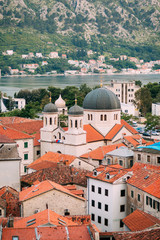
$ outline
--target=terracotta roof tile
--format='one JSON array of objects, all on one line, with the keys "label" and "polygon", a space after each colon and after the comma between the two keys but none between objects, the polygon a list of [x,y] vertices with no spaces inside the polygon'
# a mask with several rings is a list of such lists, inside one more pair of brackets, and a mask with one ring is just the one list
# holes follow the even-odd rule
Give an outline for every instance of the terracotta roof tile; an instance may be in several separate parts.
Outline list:
[{"label": "terracotta roof tile", "polygon": [[123,143],[118,143],[120,144],[115,144],[109,145],[98,147],[98,148],[94,150],[84,154],[79,157],[83,158],[87,158],[85,159],[91,158],[93,159],[102,160],[107,153],[116,149],[120,147],[125,146]]},{"label": "terracotta roof tile", "polygon": [[[48,209],[47,209],[43,211],[35,214],[31,216],[27,217],[17,220],[14,221],[14,228],[23,228],[28,227],[26,228],[37,227],[46,224],[50,223],[51,224],[56,226],[60,226],[62,225],[61,222],[65,225],[67,226],[72,225],[76,225],[76,223],[75,223],[71,220],[58,214],[55,212]],[[35,224],[30,225],[32,219],[36,219],[32,222]]]},{"label": "terracotta roof tile", "polygon": [[5,124],[3,125],[8,124],[18,123],[27,122],[31,122],[36,120],[26,118],[18,117],[14,117],[16,116],[12,117],[0,117],[0,123]]},{"label": "terracotta roof tile", "polygon": [[24,133],[8,127],[4,126],[0,126],[0,134],[7,136],[9,138],[14,140],[23,139],[33,138],[33,137],[29,135]]},{"label": "terracotta roof tile", "polygon": [[143,168],[138,168],[132,167],[133,173],[132,177],[128,180],[127,179],[127,183],[146,192],[158,198],[160,198],[160,190],[159,192],[160,186],[160,172],[156,170],[149,168],[151,169]]},{"label": "terracotta roof tile", "polygon": [[115,136],[123,127],[123,125],[121,124],[118,124],[114,125],[112,129],[109,131],[105,137],[105,139],[110,140],[112,140]]},{"label": "terracotta roof tile", "polygon": [[129,240],[127,239],[136,240],[159,240],[160,238],[160,228],[155,228],[157,229],[152,229],[133,232],[125,232],[113,233],[113,235],[115,239],[116,240]]},{"label": "terracotta roof tile", "polygon": [[45,181],[38,183],[40,184],[34,185],[24,190],[19,193],[19,201],[24,201],[26,200],[37,196],[48,191],[55,189],[64,193],[74,196],[76,196],[76,197],[81,199],[84,200],[84,198],[77,196],[76,195],[71,193],[71,191],[70,191],[62,186],[62,185],[56,183],[52,181],[46,180]]},{"label": "terracotta roof tile", "polygon": [[42,156],[29,165],[28,164],[28,168],[31,168],[36,170],[38,169],[35,169],[35,167],[37,164],[44,163],[45,161],[54,163],[56,164],[60,162],[64,162],[66,165],[70,165],[76,157],[71,155],[57,153],[55,152],[48,152]]},{"label": "terracotta roof tile", "polygon": [[16,142],[12,139],[4,135],[0,134],[0,143],[14,143]]},{"label": "terracotta roof tile", "polygon": [[[88,229],[86,225],[78,225],[74,226],[68,226],[66,230],[65,226],[51,227],[37,227],[37,234],[41,236],[41,240],[67,240],[68,238],[71,240],[83,240],[81,239],[87,240],[91,240],[91,238]],[[35,228],[15,228],[17,229],[11,228],[5,228],[3,229],[2,240],[11,239],[12,239],[12,236],[18,236],[20,240],[27,240],[36,239]]]},{"label": "terracotta roof tile", "polygon": [[143,230],[150,227],[154,226],[155,224],[159,224],[160,226],[160,220],[156,218],[151,215],[144,212],[138,209],[136,210],[132,213],[123,219],[123,221],[128,228],[132,231],[138,231]]},{"label": "terracotta roof tile", "polygon": [[87,182],[86,175],[91,172],[83,169],[77,169],[73,167],[67,166],[63,164],[57,164],[56,166],[44,169],[25,175],[21,177],[21,182],[26,184],[31,185],[37,180],[41,182],[47,179],[63,185],[70,184],[75,184],[86,187],[87,186]]},{"label": "terracotta roof tile", "polygon": [[137,134],[139,133],[135,130],[137,129],[135,129],[123,119],[121,119],[121,124],[122,124],[133,134]]},{"label": "terracotta roof tile", "polygon": [[[103,170],[102,168],[98,168],[96,169],[97,171],[97,175],[94,175],[94,173],[88,174],[87,177],[102,181],[110,183],[113,183],[114,182],[125,175],[131,170],[129,169],[123,169],[122,166],[121,166],[117,164],[118,165],[110,165],[104,166]],[[106,176],[106,173],[107,175],[109,172],[110,177],[109,180]]]},{"label": "terracotta roof tile", "polygon": [[96,130],[92,125],[88,124],[89,125],[84,125],[84,129],[87,133],[87,140],[86,138],[87,142],[91,142],[103,140],[104,139],[103,135]]}]

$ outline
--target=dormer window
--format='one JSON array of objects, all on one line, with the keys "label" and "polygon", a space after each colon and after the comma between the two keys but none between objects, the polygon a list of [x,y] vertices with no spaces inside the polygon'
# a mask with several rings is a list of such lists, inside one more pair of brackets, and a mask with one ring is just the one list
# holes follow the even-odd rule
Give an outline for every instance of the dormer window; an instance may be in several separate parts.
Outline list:
[{"label": "dormer window", "polygon": [[106,179],[110,179],[110,174],[108,172],[106,175]]},{"label": "dormer window", "polygon": [[96,176],[97,176],[97,172],[98,171],[94,170],[93,175]]}]

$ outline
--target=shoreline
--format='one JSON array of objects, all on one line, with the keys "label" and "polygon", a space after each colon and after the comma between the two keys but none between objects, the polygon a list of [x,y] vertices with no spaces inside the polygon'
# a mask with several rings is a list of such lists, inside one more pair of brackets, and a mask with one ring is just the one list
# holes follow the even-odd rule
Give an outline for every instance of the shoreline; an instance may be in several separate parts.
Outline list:
[{"label": "shoreline", "polygon": [[120,72],[122,73],[111,73],[113,74],[107,73],[88,73],[72,74],[67,74],[63,73],[59,74],[44,74],[28,75],[10,75],[0,76],[0,78],[21,77],[23,78],[28,77],[51,77],[56,76],[54,77],[61,76],[107,76],[124,75],[137,75],[135,76],[142,75],[159,75],[160,73],[160,72],[156,72],[142,73],[124,73]]}]

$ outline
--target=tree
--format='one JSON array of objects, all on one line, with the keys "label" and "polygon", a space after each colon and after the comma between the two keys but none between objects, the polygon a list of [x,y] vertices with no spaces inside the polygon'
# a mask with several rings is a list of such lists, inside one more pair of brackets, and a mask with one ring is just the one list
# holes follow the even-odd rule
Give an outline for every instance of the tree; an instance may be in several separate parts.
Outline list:
[{"label": "tree", "polygon": [[151,107],[152,101],[151,94],[148,88],[146,86],[144,87],[143,87],[136,92],[135,95],[135,99],[134,103],[140,111],[142,114],[143,115],[145,116],[146,114],[147,113],[151,111]]},{"label": "tree", "polygon": [[145,125],[146,123],[146,129],[149,130],[153,130],[156,128],[154,127],[160,126],[160,117],[155,115],[150,114],[152,113],[147,113],[149,114],[146,114],[146,120]]}]

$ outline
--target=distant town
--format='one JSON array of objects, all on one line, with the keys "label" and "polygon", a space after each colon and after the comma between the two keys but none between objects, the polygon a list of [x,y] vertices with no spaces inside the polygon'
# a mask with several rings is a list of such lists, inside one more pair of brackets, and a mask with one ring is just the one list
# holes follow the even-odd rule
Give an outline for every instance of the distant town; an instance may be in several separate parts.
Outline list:
[{"label": "distant town", "polygon": [[[19,67],[15,69],[10,66],[6,66],[8,67],[7,75],[6,73],[2,74],[5,76],[9,75],[10,76],[15,76],[37,75],[46,75],[44,76],[55,74],[75,75],[78,74],[108,74],[110,75],[119,73],[122,74],[160,74],[160,60],[146,62],[145,63],[143,59],[139,59],[135,57],[131,57],[124,55],[119,56],[121,57],[115,58],[109,58],[110,64],[106,64],[106,58],[103,54],[92,59],[95,53],[91,50],[87,51],[87,56],[89,57],[88,62],[81,60],[68,59],[66,54],[61,54],[61,55],[57,52],[50,52],[47,56],[43,56],[43,54],[39,52],[40,53],[35,53],[31,52],[27,54],[22,54],[21,57],[22,62]],[[54,59],[55,60],[61,59],[65,59],[68,64],[65,69],[60,71],[56,70],[58,67],[53,64],[50,64],[49,61]],[[8,50],[2,53],[3,56],[8,56],[13,57],[16,53],[12,50]],[[127,68],[127,64],[124,64],[124,68],[122,63],[127,63],[125,62],[129,63]],[[114,67],[115,63],[119,63],[117,64],[118,67]],[[25,60],[30,62],[28,63],[23,63]],[[131,68],[130,64],[134,65]],[[119,68],[120,63],[121,67]]]}]

